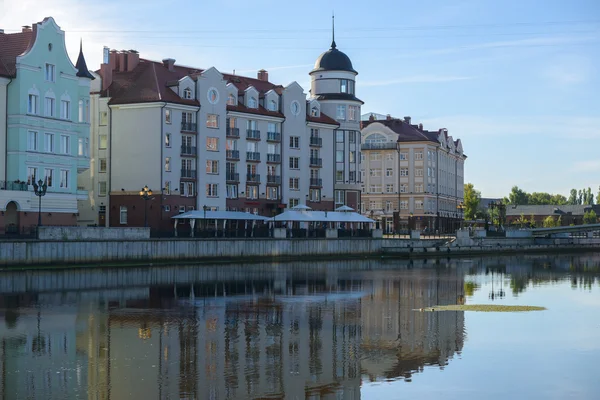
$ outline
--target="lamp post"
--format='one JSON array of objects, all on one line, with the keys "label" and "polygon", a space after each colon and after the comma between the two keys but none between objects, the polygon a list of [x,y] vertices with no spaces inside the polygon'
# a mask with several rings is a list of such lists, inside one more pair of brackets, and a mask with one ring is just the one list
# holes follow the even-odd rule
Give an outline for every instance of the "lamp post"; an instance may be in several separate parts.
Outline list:
[{"label": "lamp post", "polygon": [[457,206],[458,211],[459,209],[460,227],[461,231],[463,226],[463,222],[464,210],[465,206],[462,201]]},{"label": "lamp post", "polygon": [[411,211],[409,214],[408,223],[409,233],[409,237],[413,236],[412,235],[412,224],[413,214]]},{"label": "lamp post", "polygon": [[39,200],[38,217],[38,229],[41,225],[42,227],[41,216],[41,201],[42,197],[46,195],[47,189],[47,182],[46,178],[43,182],[41,179],[36,183],[34,180],[33,184],[34,192],[36,196],[38,196]]},{"label": "lamp post", "polygon": [[140,197],[144,200],[144,227],[147,227],[147,201],[151,199],[152,194],[152,190],[148,188],[147,184],[146,186],[143,187],[139,193]]},{"label": "lamp post", "polygon": [[203,205],[203,226],[204,234],[206,235],[207,222],[206,218],[206,214],[208,207],[207,205]]}]

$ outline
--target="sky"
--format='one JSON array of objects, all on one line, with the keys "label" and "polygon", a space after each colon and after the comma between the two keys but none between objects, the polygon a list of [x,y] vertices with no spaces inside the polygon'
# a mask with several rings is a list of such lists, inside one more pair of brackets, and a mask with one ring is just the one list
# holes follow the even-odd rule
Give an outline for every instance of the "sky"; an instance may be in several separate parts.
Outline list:
[{"label": "sky", "polygon": [[596,194],[600,181],[600,0],[372,0],[367,3],[336,0],[305,0],[301,2],[266,0],[189,1],[105,0],[93,5],[85,0],[0,0],[0,28],[9,34],[51,15],[66,33],[67,47],[72,60],[76,60],[81,38],[89,69],[98,69],[102,58],[102,48],[136,49],[144,59],[174,58],[180,64],[203,68],[215,67],[223,72],[252,76],[261,68],[268,69],[271,82],[284,85],[296,81],[309,91],[309,72],[319,54],[328,49],[331,42],[331,14],[335,12],[337,46],[348,55],[359,73],[356,86],[357,96],[365,102],[361,113],[373,112],[400,117],[411,116],[413,123],[423,123],[425,129],[447,128],[451,136],[461,139],[467,159],[465,166],[465,182],[471,182],[486,197],[504,197],[515,184],[529,192],[560,193],[567,196],[570,189],[590,187]]}]

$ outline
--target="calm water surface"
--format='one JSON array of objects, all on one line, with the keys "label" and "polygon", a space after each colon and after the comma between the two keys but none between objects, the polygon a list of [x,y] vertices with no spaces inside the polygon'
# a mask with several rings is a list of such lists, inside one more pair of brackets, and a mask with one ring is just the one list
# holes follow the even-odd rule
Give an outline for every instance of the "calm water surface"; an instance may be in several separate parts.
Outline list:
[{"label": "calm water surface", "polygon": [[[85,270],[0,272],[0,399],[455,399],[600,399],[598,364],[600,357],[600,254],[579,255],[482,258],[456,260],[368,261],[212,266],[182,266]],[[547,311],[524,313],[417,312],[422,307],[467,303],[522,304],[548,307]]]}]

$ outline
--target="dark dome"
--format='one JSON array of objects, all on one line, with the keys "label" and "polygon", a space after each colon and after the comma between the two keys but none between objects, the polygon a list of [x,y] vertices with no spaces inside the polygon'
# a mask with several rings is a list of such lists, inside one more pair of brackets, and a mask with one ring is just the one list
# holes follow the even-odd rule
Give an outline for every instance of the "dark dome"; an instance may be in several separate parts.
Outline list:
[{"label": "dark dome", "polygon": [[345,71],[352,72],[356,74],[358,72],[354,70],[350,58],[344,53],[336,49],[335,41],[334,41],[331,48],[327,51],[321,54],[315,62],[315,66],[312,72],[319,71]]}]

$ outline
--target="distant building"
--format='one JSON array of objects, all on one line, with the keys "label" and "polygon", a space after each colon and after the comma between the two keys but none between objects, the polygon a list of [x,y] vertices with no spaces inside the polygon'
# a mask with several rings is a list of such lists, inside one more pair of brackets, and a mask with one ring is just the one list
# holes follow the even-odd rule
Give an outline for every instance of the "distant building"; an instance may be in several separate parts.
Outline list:
[{"label": "distant building", "polygon": [[466,159],[460,139],[454,140],[447,130],[431,131],[424,130],[422,125],[412,125],[410,117],[399,119],[388,116],[383,120],[378,120],[373,116],[362,123],[362,152],[361,175],[363,198],[361,212],[380,220],[387,232],[410,229],[434,231],[452,231],[459,227],[462,213],[458,206],[464,201],[464,163]]},{"label": "distant building", "polygon": [[597,206],[587,205],[506,205],[506,219],[507,225],[514,223],[521,218],[521,215],[529,221],[534,218],[536,227],[542,227],[545,219],[550,216],[557,220],[560,218],[561,226],[568,226],[572,224],[577,225],[583,224],[583,218],[585,213],[595,209],[596,212],[600,211]]}]

